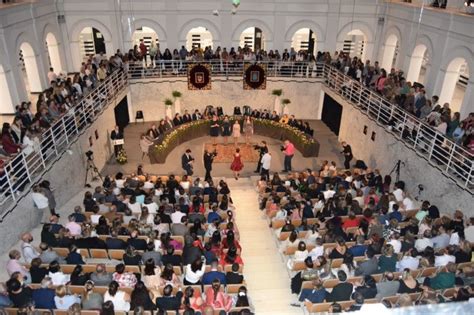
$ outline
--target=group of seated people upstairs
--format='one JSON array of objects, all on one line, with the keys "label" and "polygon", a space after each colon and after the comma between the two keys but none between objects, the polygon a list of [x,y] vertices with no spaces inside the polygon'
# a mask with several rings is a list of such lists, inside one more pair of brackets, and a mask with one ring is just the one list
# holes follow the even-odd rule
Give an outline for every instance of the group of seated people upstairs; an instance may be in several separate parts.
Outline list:
[{"label": "group of seated people upstairs", "polygon": [[338,52],[331,61],[332,65],[353,79],[359,82],[365,86],[372,89],[381,95],[391,103],[397,105],[434,128],[440,133],[452,139],[457,143],[467,147],[474,155],[474,113],[470,113],[467,118],[461,120],[460,113],[451,111],[449,103],[439,104],[439,98],[436,94],[430,98],[426,96],[426,91],[420,83],[414,82],[410,82],[405,79],[403,71],[392,68],[389,73],[384,69],[380,67],[377,61],[372,65],[369,59],[364,63],[360,58],[356,57],[351,58],[347,53]]},{"label": "group of seated people upstairs", "polygon": [[21,251],[12,249],[6,270],[10,276],[0,300],[3,306],[12,306],[24,309],[34,304],[36,308],[71,310],[99,310],[103,314],[112,314],[116,311],[149,311],[158,310],[159,314],[181,310],[186,314],[251,314],[252,307],[242,274],[243,266],[238,230],[234,221],[236,210],[232,203],[228,185],[222,179],[216,186],[212,181],[203,182],[198,178],[167,176],[126,176],[118,172],[114,178],[107,177],[103,186],[96,187],[94,192],[86,192],[83,201],[83,207],[76,206],[73,213],[68,216],[66,224],[61,225],[55,215],[42,228],[39,249],[34,246],[31,234],[22,235]]},{"label": "group of seated people upstairs", "polygon": [[[325,312],[330,308],[335,312],[342,309],[359,310],[372,303],[386,303],[390,307],[438,303],[453,301],[465,301],[474,295],[474,267],[471,263],[472,255],[471,244],[474,240],[474,217],[466,221],[462,212],[457,209],[452,216],[440,213],[439,209],[428,201],[423,201],[420,209],[405,189],[405,183],[401,181],[392,185],[390,176],[382,177],[378,170],[365,169],[337,170],[335,163],[325,161],[319,171],[308,170],[300,173],[290,173],[283,179],[276,173],[269,179],[262,177],[257,184],[261,210],[265,212],[280,243],[281,252],[287,260],[289,270],[293,276],[291,280],[291,292],[299,298],[296,307],[306,303],[310,312],[313,306],[326,306]],[[415,299],[412,293],[423,293]]]}]

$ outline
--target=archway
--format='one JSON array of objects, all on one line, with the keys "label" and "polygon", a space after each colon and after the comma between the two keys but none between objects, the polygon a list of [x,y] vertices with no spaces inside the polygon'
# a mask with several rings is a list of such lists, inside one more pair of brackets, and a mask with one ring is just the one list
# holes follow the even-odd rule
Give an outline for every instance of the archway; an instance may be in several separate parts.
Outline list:
[{"label": "archway", "polygon": [[57,74],[63,70],[60,57],[59,46],[56,38],[54,34],[52,33],[48,33],[46,37],[46,46],[48,54],[49,60],[49,64],[54,70]]},{"label": "archway", "polygon": [[391,34],[387,39],[385,42],[384,47],[383,57],[381,66],[388,72],[389,72],[391,68],[395,67],[399,51],[399,41],[396,35],[395,34]]},{"label": "archway", "polygon": [[301,28],[295,32],[292,38],[291,48],[298,52],[302,50],[314,55],[315,55],[317,51],[316,44],[317,39],[315,34],[312,29],[308,28]]},{"label": "archway", "polygon": [[450,105],[451,112],[456,112],[460,111],[464,96],[469,80],[469,70],[467,62],[463,57],[459,57],[452,60],[448,65],[445,73],[441,91],[439,96],[440,98],[440,104],[449,103]]},{"label": "archway", "polygon": [[365,59],[366,47],[368,39],[366,34],[362,30],[358,29],[354,29],[348,32],[344,38],[343,46],[342,50],[352,56],[356,56],[364,60]]},{"label": "archway", "polygon": [[418,44],[414,49],[410,59],[410,64],[408,70],[407,77],[407,81],[423,83],[428,69],[430,56],[426,44]]},{"label": "archway", "polygon": [[[132,46],[139,45],[142,39],[147,49],[147,56],[149,56],[150,51],[150,47],[153,41],[155,43],[158,48],[159,46],[159,40],[158,35],[155,30],[149,27],[144,26],[135,30],[135,31],[132,35]],[[148,66],[151,62],[150,58],[145,58],[144,63],[146,60]]]},{"label": "archway", "polygon": [[256,27],[249,27],[243,31],[240,36],[240,41],[239,46],[243,48],[244,47],[246,46],[254,51],[261,50],[265,50],[265,37],[263,32],[260,28]]},{"label": "archway", "polygon": [[32,46],[27,42],[23,42],[20,46],[19,56],[20,68],[23,72],[24,76],[26,90],[30,93],[35,92],[42,92],[42,88],[40,76],[35,53]]},{"label": "archway", "polygon": [[188,51],[192,50],[194,48],[200,48],[204,49],[204,48],[209,46],[213,49],[213,36],[211,32],[205,27],[201,26],[197,27],[195,27],[190,29],[187,34],[186,37],[186,47]]},{"label": "archway", "polygon": [[105,41],[106,41],[102,32],[94,27],[86,27],[82,29],[79,35],[80,49],[80,54],[83,59],[88,56],[103,53],[105,56],[106,52],[107,54]]}]

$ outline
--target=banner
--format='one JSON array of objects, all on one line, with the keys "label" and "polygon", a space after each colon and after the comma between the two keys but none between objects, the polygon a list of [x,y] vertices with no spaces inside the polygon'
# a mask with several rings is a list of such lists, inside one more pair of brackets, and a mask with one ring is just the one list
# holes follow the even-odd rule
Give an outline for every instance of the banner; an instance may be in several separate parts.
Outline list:
[{"label": "banner", "polygon": [[209,64],[190,64],[187,69],[188,83],[188,90],[211,90],[211,68]]},{"label": "banner", "polygon": [[267,65],[253,64],[247,63],[244,64],[243,87],[244,90],[263,89],[262,90],[266,89],[266,75]]}]

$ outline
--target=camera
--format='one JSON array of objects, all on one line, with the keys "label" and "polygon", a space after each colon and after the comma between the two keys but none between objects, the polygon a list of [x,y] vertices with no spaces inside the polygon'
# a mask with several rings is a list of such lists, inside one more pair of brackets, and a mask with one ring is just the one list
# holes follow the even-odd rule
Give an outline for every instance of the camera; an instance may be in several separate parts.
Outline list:
[{"label": "camera", "polygon": [[280,148],[281,151],[285,151],[285,146],[281,145]]},{"label": "camera", "polygon": [[217,154],[217,150],[213,150],[215,151],[211,152],[211,154],[213,157],[217,157],[218,153]]},{"label": "camera", "polygon": [[93,151],[89,150],[90,151],[85,152],[85,154],[88,160],[91,161],[93,160]]}]

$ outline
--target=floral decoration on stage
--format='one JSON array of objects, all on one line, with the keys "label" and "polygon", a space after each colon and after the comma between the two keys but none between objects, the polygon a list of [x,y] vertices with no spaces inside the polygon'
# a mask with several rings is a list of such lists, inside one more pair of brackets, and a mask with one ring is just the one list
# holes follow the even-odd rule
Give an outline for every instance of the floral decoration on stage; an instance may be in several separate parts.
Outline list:
[{"label": "floral decoration on stage", "polygon": [[263,90],[266,89],[266,76],[267,64],[257,64],[245,63],[244,66],[244,73],[243,88],[244,90],[261,89]]},{"label": "floral decoration on stage", "polygon": [[122,147],[118,153],[116,159],[116,160],[119,164],[123,165],[127,163],[127,156],[126,152]]},{"label": "floral decoration on stage", "polygon": [[187,69],[188,85],[188,90],[211,90],[211,68],[210,64],[189,64]]}]

